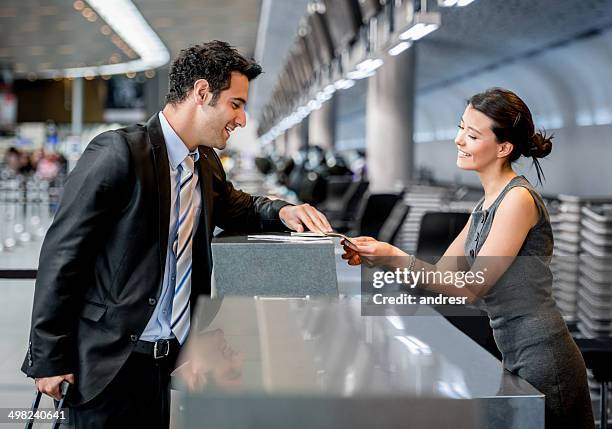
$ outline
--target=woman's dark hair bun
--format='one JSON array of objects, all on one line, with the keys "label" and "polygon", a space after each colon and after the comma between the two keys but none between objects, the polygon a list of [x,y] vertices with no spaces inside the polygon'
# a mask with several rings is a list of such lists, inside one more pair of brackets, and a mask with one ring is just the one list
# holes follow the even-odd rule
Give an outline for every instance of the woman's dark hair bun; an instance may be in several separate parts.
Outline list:
[{"label": "woman's dark hair bun", "polygon": [[527,157],[539,158],[543,158],[550,154],[552,150],[552,140],[553,136],[547,136],[545,132],[540,133],[536,132],[530,140],[530,144],[528,146],[528,150],[523,155]]}]

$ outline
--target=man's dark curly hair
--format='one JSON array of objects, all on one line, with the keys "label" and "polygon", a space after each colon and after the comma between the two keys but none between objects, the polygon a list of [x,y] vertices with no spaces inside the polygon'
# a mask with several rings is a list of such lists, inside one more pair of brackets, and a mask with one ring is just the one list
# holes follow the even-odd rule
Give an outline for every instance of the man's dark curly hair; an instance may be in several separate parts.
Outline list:
[{"label": "man's dark curly hair", "polygon": [[231,73],[235,71],[240,73],[247,77],[249,81],[257,77],[262,71],[262,67],[253,60],[246,59],[233,47],[225,42],[216,40],[193,46],[182,50],[172,64],[169,75],[169,90],[166,96],[166,103],[175,104],[182,102],[191,91],[195,82],[200,79],[205,79],[208,83],[213,96],[210,105],[214,107],[219,97],[220,93],[230,87]]}]

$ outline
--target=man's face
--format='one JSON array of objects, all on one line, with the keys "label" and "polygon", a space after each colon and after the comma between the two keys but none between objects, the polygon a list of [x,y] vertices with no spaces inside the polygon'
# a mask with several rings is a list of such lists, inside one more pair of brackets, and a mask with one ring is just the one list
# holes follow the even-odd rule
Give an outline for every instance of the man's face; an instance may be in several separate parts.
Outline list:
[{"label": "man's face", "polygon": [[222,150],[225,148],[231,132],[237,127],[244,127],[246,123],[245,106],[247,98],[249,83],[247,77],[240,73],[236,72],[231,72],[230,88],[221,91],[218,98],[212,107],[209,102],[201,106],[200,134],[201,138],[200,144],[206,146]]}]

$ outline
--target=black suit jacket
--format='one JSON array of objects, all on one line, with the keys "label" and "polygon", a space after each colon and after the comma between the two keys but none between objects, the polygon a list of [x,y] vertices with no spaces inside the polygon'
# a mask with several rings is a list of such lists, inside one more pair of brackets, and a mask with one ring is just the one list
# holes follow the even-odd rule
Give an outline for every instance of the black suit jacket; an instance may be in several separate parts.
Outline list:
[{"label": "black suit jacket", "polygon": [[[72,373],[76,374],[76,388],[70,402],[77,405],[95,397],[114,377],[128,357],[148,322],[160,296],[169,234],[170,176],[167,152],[158,116],[154,115],[145,125],[137,125],[103,133],[92,140],[66,181],[61,204],[43,243],[36,280],[29,347],[21,370],[31,377],[41,377]],[[195,304],[198,294],[209,294],[212,265],[211,238],[215,226],[234,231],[278,230],[283,228],[277,212],[288,203],[250,195],[235,189],[227,180],[219,158],[211,148],[200,146],[199,179],[202,196],[202,208],[197,229],[194,236],[191,302]]]}]

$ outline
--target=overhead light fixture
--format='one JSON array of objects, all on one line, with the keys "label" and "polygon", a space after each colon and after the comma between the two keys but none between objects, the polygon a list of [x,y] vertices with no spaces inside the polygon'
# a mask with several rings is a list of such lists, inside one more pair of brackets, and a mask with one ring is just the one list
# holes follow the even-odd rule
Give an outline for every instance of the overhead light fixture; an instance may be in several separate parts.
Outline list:
[{"label": "overhead light fixture", "polygon": [[312,111],[317,110],[321,107],[322,103],[318,100],[316,99],[312,99],[314,100],[310,100],[307,105],[311,112]]},{"label": "overhead light fixture", "polygon": [[66,77],[82,77],[94,70],[96,75],[108,75],[121,74],[130,72],[134,73],[157,68],[167,63],[170,59],[170,53],[166,47],[138,10],[131,0],[88,0],[88,4],[125,43],[138,55],[139,59],[122,63],[112,64],[95,67],[80,67],[61,70],[46,70],[41,73],[48,76],[59,72]]},{"label": "overhead light fixture", "polygon": [[355,81],[351,79],[347,79],[341,78],[334,83],[335,88],[338,90],[348,89],[354,86],[355,85]]},{"label": "overhead light fixture", "polygon": [[373,71],[369,72],[361,71],[357,70],[353,70],[353,71],[347,73],[347,78],[353,80],[358,80],[362,79],[367,78],[374,75],[375,74]]},{"label": "overhead light fixture", "polygon": [[330,96],[331,97],[334,93],[336,90],[336,86],[335,88],[334,84],[329,84],[321,91],[324,93]]},{"label": "overhead light fixture", "polygon": [[321,91],[316,94],[316,100],[321,104],[327,101],[332,98],[332,94],[329,93],[324,90]]},{"label": "overhead light fixture", "polygon": [[466,6],[475,1],[473,0],[438,0],[438,5],[441,7],[454,7],[452,6],[462,7]]},{"label": "overhead light fixture", "polygon": [[394,56],[396,56],[403,52],[412,46],[412,41],[401,41],[394,46],[388,50],[389,55]]},{"label": "overhead light fixture", "polygon": [[439,25],[434,24],[430,24],[418,23],[413,26],[404,32],[400,34],[399,38],[402,40],[410,40],[415,41],[420,39],[431,33],[439,28]]},{"label": "overhead light fixture", "polygon": [[420,39],[431,33],[439,28],[441,23],[441,17],[439,12],[427,12],[415,14],[414,21],[408,29],[400,33],[399,39],[404,41],[408,40],[415,41]]},{"label": "overhead light fixture", "polygon": [[374,71],[383,65],[383,60],[378,58],[370,58],[363,61],[356,66],[356,69],[359,70],[366,72]]},{"label": "overhead light fixture", "polygon": [[383,65],[383,60],[378,58],[368,58],[356,65],[355,69],[347,74],[347,78],[350,79],[357,80],[369,77],[373,75],[377,69]]}]

